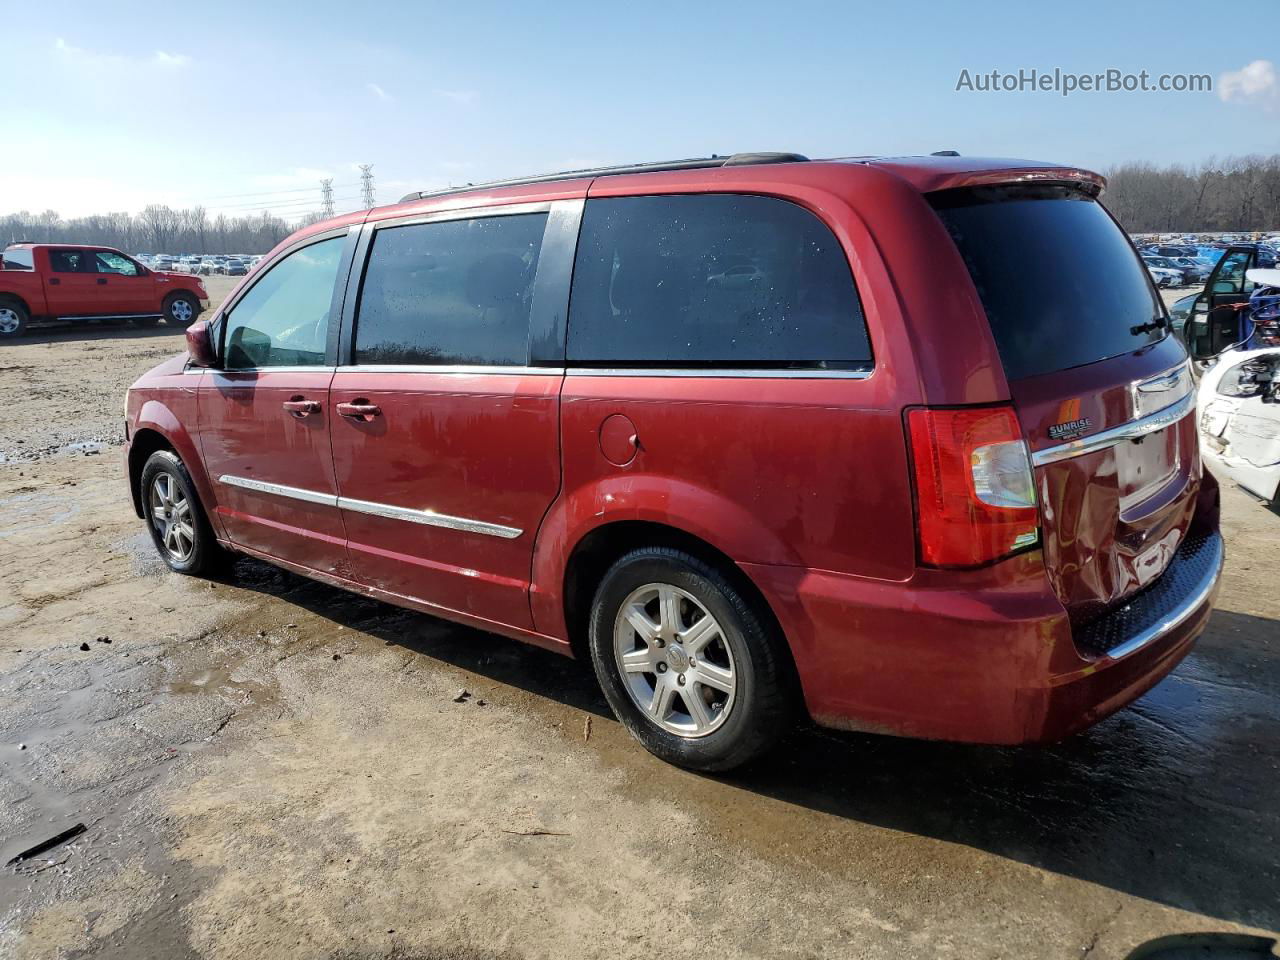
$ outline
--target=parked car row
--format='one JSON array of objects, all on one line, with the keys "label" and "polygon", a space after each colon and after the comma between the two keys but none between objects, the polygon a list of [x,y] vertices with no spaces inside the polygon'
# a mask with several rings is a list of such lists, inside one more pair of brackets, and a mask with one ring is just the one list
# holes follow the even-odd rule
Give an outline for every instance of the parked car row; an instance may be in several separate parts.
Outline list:
[{"label": "parked car row", "polygon": [[178,256],[164,255],[138,254],[135,258],[155,269],[172,271],[205,276],[212,275],[243,276],[262,259],[262,255],[186,255]]},{"label": "parked car row", "polygon": [[1250,239],[1240,239],[1233,236],[1215,236],[1151,237],[1136,234],[1133,238],[1154,281],[1160,287],[1202,286],[1228,248],[1244,244],[1255,246],[1258,253],[1257,259],[1260,266],[1269,267],[1275,264],[1280,243],[1280,235]]}]

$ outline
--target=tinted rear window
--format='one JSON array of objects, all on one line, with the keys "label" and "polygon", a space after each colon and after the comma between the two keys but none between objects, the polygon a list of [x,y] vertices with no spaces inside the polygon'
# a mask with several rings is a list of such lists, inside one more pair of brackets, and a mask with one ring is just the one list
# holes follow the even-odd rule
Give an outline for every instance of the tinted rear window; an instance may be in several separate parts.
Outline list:
[{"label": "tinted rear window", "polygon": [[1012,380],[1079,366],[1136,350],[1162,338],[1166,331],[1148,325],[1163,313],[1145,270],[1125,235],[1099,203],[1077,191],[1054,185],[978,188],[938,192],[929,197],[964,259],[984,305],[1007,376]]},{"label": "tinted rear window", "polygon": [[593,199],[586,204],[573,276],[567,351],[570,364],[593,366],[797,369],[862,369],[870,367],[870,346],[848,262],[838,240],[816,216],[799,206],[776,198],[722,194]]},{"label": "tinted rear window", "polygon": [[364,280],[355,330],[355,360],[359,364],[466,365],[522,365],[528,362],[529,321],[533,287],[547,215],[539,213],[446,221],[378,229]]}]

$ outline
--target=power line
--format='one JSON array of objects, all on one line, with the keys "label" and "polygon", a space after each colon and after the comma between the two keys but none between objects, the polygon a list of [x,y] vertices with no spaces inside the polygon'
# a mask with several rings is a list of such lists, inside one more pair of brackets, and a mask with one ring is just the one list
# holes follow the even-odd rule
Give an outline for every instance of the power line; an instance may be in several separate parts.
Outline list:
[{"label": "power line", "polygon": [[370,209],[375,205],[374,182],[372,171],[373,164],[360,164],[358,166],[361,172],[362,194],[362,201],[365,209]]},{"label": "power line", "polygon": [[[225,199],[232,199],[246,197],[257,197],[309,192],[314,188],[299,188],[295,189],[286,189],[269,191],[222,195],[210,197],[211,200]],[[351,186],[355,186],[355,183],[346,183],[338,185],[341,189]]]},{"label": "power line", "polygon": [[[291,200],[249,204],[217,206],[209,209],[221,211],[242,211],[267,210],[300,206],[316,206],[316,201],[314,197]],[[359,200],[360,198],[354,194],[346,196],[333,198],[335,202],[339,202]]]}]

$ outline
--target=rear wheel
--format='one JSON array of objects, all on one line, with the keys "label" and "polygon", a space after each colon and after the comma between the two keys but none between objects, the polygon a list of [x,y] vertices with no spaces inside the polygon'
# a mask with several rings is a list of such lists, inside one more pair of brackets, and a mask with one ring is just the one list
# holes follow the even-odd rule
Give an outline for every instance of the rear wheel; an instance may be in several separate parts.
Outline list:
[{"label": "rear wheel", "polygon": [[29,319],[26,309],[22,304],[12,301],[0,301],[0,339],[10,339],[22,336],[26,329]]},{"label": "rear wheel", "polygon": [[590,645],[594,668],[608,701],[621,722],[653,754],[676,765],[702,771],[725,771],[749,762],[768,750],[793,719],[793,700],[784,669],[786,653],[780,637],[728,577],[714,567],[683,551],[662,547],[636,549],[618,560],[606,575],[597,592],[590,622]]},{"label": "rear wheel", "polygon": [[185,328],[195,321],[199,311],[199,304],[192,295],[185,293],[172,294],[164,303],[164,318],[169,325]]},{"label": "rear wheel", "polygon": [[145,519],[158,553],[170,568],[178,572],[195,575],[206,575],[215,571],[226,556],[217,542],[197,496],[189,473],[179,457],[171,451],[161,450],[152,454],[144,466],[140,479],[140,491]]}]

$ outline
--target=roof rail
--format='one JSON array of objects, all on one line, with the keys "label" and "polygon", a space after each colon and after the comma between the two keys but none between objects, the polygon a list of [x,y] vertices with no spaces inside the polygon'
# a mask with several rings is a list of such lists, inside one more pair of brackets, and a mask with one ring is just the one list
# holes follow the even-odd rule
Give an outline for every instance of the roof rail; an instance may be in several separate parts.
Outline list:
[{"label": "roof rail", "polygon": [[556,173],[491,181],[434,191],[417,191],[404,195],[399,203],[479,190],[544,183],[573,179],[644,173],[776,163],[807,162],[809,158],[796,153],[776,152],[756,152],[669,161],[650,162],[564,171]]}]

